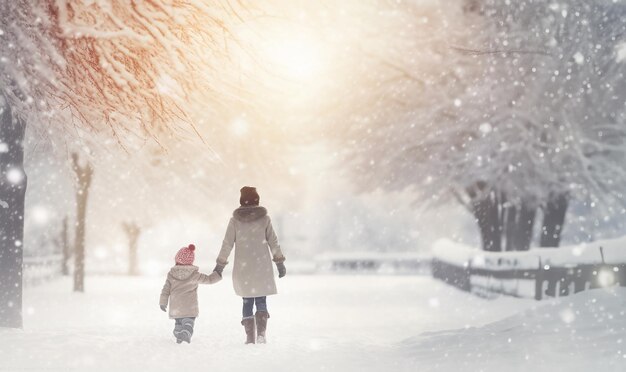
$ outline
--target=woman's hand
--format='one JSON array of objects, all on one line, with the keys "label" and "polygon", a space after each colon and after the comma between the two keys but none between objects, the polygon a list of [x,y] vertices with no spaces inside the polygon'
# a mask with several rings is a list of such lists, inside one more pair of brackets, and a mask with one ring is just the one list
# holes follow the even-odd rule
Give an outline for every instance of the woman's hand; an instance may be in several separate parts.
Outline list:
[{"label": "woman's hand", "polygon": [[276,263],[276,266],[278,270],[279,276],[280,279],[286,275],[286,268],[283,262],[279,262],[281,263]]}]

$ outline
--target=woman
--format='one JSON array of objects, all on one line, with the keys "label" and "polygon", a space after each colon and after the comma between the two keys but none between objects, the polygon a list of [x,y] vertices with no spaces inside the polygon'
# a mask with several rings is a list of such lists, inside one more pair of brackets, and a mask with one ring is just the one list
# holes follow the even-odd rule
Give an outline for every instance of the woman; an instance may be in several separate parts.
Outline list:
[{"label": "woman", "polygon": [[[267,310],[266,296],[277,294],[277,290],[273,272],[272,261],[276,264],[280,278],[286,275],[286,269],[284,265],[285,258],[281,250],[266,209],[259,205],[260,198],[255,188],[246,186],[241,188],[240,207],[233,212],[233,217],[230,219],[214,271],[221,275],[232,249],[236,245],[233,268],[233,285],[235,293],[243,298],[243,318],[241,322],[245,329],[247,338],[245,344],[266,342],[265,334],[267,325],[267,321],[270,316]],[[256,314],[253,315],[253,308],[256,304]],[[255,322],[257,335],[255,339]]]}]

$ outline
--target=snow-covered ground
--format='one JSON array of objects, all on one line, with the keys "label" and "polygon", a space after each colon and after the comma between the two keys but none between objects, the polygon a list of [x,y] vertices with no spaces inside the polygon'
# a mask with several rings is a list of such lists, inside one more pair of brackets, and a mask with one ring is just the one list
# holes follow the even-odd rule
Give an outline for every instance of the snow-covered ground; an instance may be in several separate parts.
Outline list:
[{"label": "snow-covered ground", "polygon": [[585,371],[596,366],[605,371],[620,371],[626,368],[624,355],[626,294],[625,290],[591,291],[559,301],[545,303],[509,298],[487,301],[457,290],[427,277],[395,276],[289,276],[279,281],[281,293],[267,300],[271,316],[268,327],[268,345],[243,345],[244,335],[240,320],[240,299],[233,294],[229,280],[199,289],[201,312],[191,344],[176,345],[171,334],[172,323],[157,306],[162,278],[88,277],[86,294],[72,294],[70,280],[62,279],[27,290],[25,294],[25,330],[0,330],[0,371],[273,371],[476,371],[558,370]]},{"label": "snow-covered ground", "polygon": [[458,330],[425,333],[404,342],[407,355],[415,360],[421,371],[569,371],[626,371],[626,288],[612,288],[586,291],[573,296],[551,301],[482,327]]}]

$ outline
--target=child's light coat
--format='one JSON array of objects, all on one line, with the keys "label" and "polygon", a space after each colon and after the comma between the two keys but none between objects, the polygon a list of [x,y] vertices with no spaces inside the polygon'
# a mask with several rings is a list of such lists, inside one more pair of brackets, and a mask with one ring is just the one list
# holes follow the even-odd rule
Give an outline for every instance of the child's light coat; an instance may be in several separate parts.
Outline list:
[{"label": "child's light coat", "polygon": [[221,281],[221,276],[215,272],[208,275],[198,272],[199,268],[192,265],[175,265],[169,272],[161,293],[160,300],[160,305],[167,305],[169,300],[169,317],[173,319],[178,318],[194,318],[199,315],[199,311],[197,295],[197,289],[199,284],[213,284]]}]

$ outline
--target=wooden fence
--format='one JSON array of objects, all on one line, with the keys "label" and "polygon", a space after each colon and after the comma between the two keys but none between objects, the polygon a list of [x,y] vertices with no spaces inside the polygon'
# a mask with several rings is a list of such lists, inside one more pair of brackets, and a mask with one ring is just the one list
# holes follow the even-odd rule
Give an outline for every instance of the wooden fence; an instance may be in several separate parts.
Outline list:
[{"label": "wooden fence", "polygon": [[540,300],[546,297],[557,297],[564,296],[590,289],[617,285],[626,286],[626,264],[586,264],[568,265],[560,267],[542,264],[540,259],[536,269],[495,269],[473,268],[469,260],[467,264],[460,266],[434,258],[432,262],[432,274],[434,278],[441,280],[462,290],[475,293],[482,296],[488,297],[501,294],[519,297],[528,297]]}]

